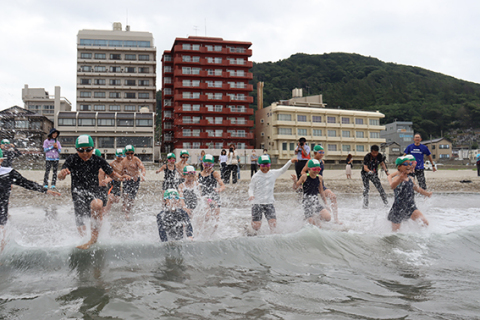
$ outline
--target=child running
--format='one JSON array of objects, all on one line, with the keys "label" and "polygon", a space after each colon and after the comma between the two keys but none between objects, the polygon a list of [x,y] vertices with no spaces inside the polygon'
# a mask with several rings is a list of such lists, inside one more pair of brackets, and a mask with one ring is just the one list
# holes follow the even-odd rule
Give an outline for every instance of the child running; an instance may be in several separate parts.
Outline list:
[{"label": "child running", "polygon": [[142,162],[139,158],[135,156],[135,148],[131,145],[127,145],[125,148],[125,157],[122,162],[123,169],[123,173],[131,177],[132,179],[123,183],[123,210],[125,214],[127,221],[130,217],[130,214],[133,207],[136,196],[140,185],[140,181],[145,181],[146,170]]},{"label": "child running", "polygon": [[156,171],[157,174],[164,170],[164,176],[163,189],[164,191],[170,189],[177,189],[178,183],[178,181],[176,177],[177,171],[178,173],[175,162],[176,161],[176,157],[174,153],[168,153],[167,156],[167,164],[164,164],[160,169]]},{"label": "child running", "polygon": [[[52,190],[45,189],[40,185],[23,177],[20,173],[10,167],[0,167],[0,231],[2,234],[2,238],[0,248],[0,253],[3,252],[4,248],[6,244],[5,238],[6,234],[5,226],[7,222],[8,218],[8,206],[12,188],[11,187],[12,183],[13,184],[20,186],[26,189],[40,192],[45,193],[51,195],[60,196],[61,194]],[[0,166],[4,160],[3,152],[0,148]]]},{"label": "child running", "polygon": [[298,158],[294,158],[290,160],[280,169],[274,170],[270,170],[271,164],[270,156],[266,155],[263,155],[257,158],[261,169],[253,175],[248,190],[249,200],[253,201],[252,210],[252,227],[256,232],[261,228],[262,222],[262,215],[264,215],[267,220],[272,234],[275,230],[276,226],[276,214],[274,204],[274,188],[276,180],[279,177],[288,170],[292,163],[298,162]]},{"label": "child running", "polygon": [[[107,176],[109,184],[108,199],[107,204],[105,208],[104,213],[106,216],[110,212],[112,204],[120,202],[121,196],[121,185],[122,185],[121,181],[116,181],[112,179]],[[122,162],[125,156],[124,149],[116,149],[116,158],[109,164],[115,172],[120,175],[123,173],[123,167]]]},{"label": "child running", "polygon": [[188,165],[183,168],[183,174],[186,180],[181,184],[179,185],[178,190],[181,198],[183,198],[186,208],[185,210],[189,215],[191,219],[193,212],[196,208],[198,204],[198,198],[200,197],[199,190],[200,186],[197,180],[195,167]]},{"label": "child running", "polygon": [[398,231],[401,225],[402,221],[407,220],[410,218],[415,221],[421,220],[425,226],[428,226],[428,221],[418,209],[416,206],[414,199],[414,190],[425,196],[430,197],[433,192],[428,192],[417,186],[411,177],[407,175],[415,168],[414,161],[412,161],[411,157],[406,156],[398,157],[395,163],[397,167],[398,172],[396,172],[392,175],[387,177],[392,189],[394,189],[394,203],[388,215],[388,220],[392,222],[392,231]]},{"label": "child running", "polygon": [[[219,192],[224,191],[226,187],[219,173],[213,170],[214,162],[214,158],[211,154],[206,154],[202,160],[203,170],[199,173],[198,177],[198,181],[200,185],[201,189],[201,196],[206,200],[210,210],[206,215],[206,220],[209,220],[212,215],[213,215],[217,223],[219,218],[221,204],[220,199]],[[217,188],[218,183],[221,187]],[[217,224],[215,224],[215,229],[217,228]]]},{"label": "child running", "polygon": [[160,238],[163,243],[170,240],[181,240],[184,236],[184,226],[186,235],[189,239],[193,239],[193,229],[188,214],[182,208],[179,194],[177,190],[173,189],[169,189],[164,192],[164,208],[157,216],[157,224]]},{"label": "child running", "polygon": [[299,180],[295,182],[294,178],[294,189],[296,189],[303,185],[303,206],[305,217],[309,223],[321,227],[320,220],[329,221],[331,220],[331,216],[328,210],[321,204],[318,195],[319,197],[319,193],[324,201],[326,200],[323,187],[323,180],[319,173],[321,169],[320,166],[320,162],[316,159],[312,159],[307,162],[309,173],[307,174],[302,174]]},{"label": "child running", "polygon": [[[180,155],[181,160],[177,163],[176,164],[177,171],[181,174],[183,173],[183,171],[184,167],[188,165],[187,160],[188,162],[189,156],[189,154],[187,150],[181,150]],[[179,178],[178,184],[182,184],[185,180],[183,176]]]},{"label": "child running", "polygon": [[[336,195],[328,188],[326,187],[324,183],[323,182],[323,187],[326,198],[330,199],[335,223],[340,223],[338,219],[338,207]],[[320,172],[319,172],[323,179],[324,169],[324,163],[323,158],[325,153],[323,147],[317,144],[314,148],[314,159],[317,159],[320,163]],[[308,162],[303,169],[301,173],[303,174],[307,173],[308,169]],[[325,204],[327,204],[326,201]]]}]

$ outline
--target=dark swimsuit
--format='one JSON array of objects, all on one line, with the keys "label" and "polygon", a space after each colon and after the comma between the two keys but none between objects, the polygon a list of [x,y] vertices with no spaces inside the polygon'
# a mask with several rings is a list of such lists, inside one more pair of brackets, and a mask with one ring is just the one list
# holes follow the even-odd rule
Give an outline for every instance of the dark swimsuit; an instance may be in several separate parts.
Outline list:
[{"label": "dark swimsuit", "polygon": [[409,177],[408,181],[403,181],[395,188],[394,193],[395,199],[392,207],[388,215],[388,220],[393,223],[398,224],[405,220],[408,220],[417,208],[414,199],[414,184],[412,178]]},{"label": "dark swimsuit", "polygon": [[319,197],[319,193],[320,179],[318,176],[314,179],[307,175],[307,178],[303,184],[303,203],[304,213],[306,218],[312,217],[313,215],[317,214],[325,208],[320,202]]},{"label": "dark swimsuit", "polygon": [[188,209],[194,210],[197,206],[198,202],[197,196],[194,189],[185,187],[183,190],[183,194],[185,203]]},{"label": "dark swimsuit", "polygon": [[201,186],[201,196],[210,199],[214,200],[217,204],[217,206],[220,206],[220,197],[218,193],[213,189],[217,187],[217,181],[214,176],[214,171],[211,171],[213,172],[209,175],[205,177],[200,174],[199,172],[199,176],[198,181]]},{"label": "dark swimsuit", "polygon": [[163,184],[163,190],[172,189],[177,189],[178,184],[175,178],[176,174],[176,167],[172,170],[169,169],[168,166],[167,166],[164,171],[165,173],[165,178]]}]

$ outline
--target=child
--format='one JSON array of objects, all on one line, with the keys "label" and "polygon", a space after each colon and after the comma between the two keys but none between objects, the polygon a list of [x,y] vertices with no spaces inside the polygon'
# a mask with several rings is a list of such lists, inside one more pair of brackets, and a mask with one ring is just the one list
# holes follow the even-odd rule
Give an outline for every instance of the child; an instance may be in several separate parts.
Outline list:
[{"label": "child", "polygon": [[[218,223],[220,211],[220,198],[219,193],[225,190],[225,185],[221,178],[220,174],[213,170],[214,163],[214,159],[212,155],[206,154],[202,160],[202,164],[204,169],[199,173],[198,177],[198,181],[200,185],[201,189],[201,196],[205,198],[209,206],[211,212],[206,213],[206,219],[208,220],[212,214],[212,213]],[[218,189],[218,183],[220,186]],[[215,224],[215,229],[217,226]]]},{"label": "child", "polygon": [[156,171],[157,174],[161,172],[161,171],[165,171],[164,176],[163,189],[164,191],[170,189],[176,189],[178,185],[178,181],[176,177],[176,175],[178,171],[175,163],[176,159],[176,157],[174,153],[168,153],[167,156],[167,164],[164,164],[160,169]]},{"label": "child", "polygon": [[414,190],[425,196],[429,197],[433,194],[417,186],[413,179],[408,174],[415,168],[414,163],[409,156],[398,157],[395,163],[399,171],[388,177],[391,188],[394,189],[394,193],[395,197],[393,205],[388,215],[388,220],[392,222],[392,231],[398,231],[401,225],[401,222],[410,218],[416,221],[419,219],[428,227],[428,221],[417,208],[414,199]]},{"label": "child", "polygon": [[252,210],[252,227],[256,232],[260,229],[262,222],[262,214],[264,215],[268,222],[271,232],[274,232],[276,225],[276,217],[274,204],[274,188],[276,179],[288,170],[291,164],[297,162],[297,158],[294,158],[289,161],[280,169],[274,170],[270,170],[271,164],[271,158],[267,155],[263,155],[258,158],[258,162],[261,170],[254,174],[250,183],[248,193],[250,201],[253,201]]},{"label": "child", "polygon": [[58,165],[60,157],[59,154],[61,151],[61,145],[58,139],[60,132],[54,128],[52,128],[49,134],[43,144],[45,154],[46,162],[46,166],[44,178],[44,188],[48,188],[48,181],[50,169],[53,171],[51,187],[53,190],[56,186],[57,173]]},{"label": "child", "polygon": [[163,243],[170,240],[181,240],[184,236],[184,225],[185,227],[186,235],[189,239],[193,239],[193,229],[188,214],[182,208],[179,193],[174,189],[169,189],[164,192],[164,210],[157,215],[157,224],[160,238]]},{"label": "child", "polygon": [[199,184],[197,180],[195,167],[188,165],[183,168],[183,174],[186,180],[181,184],[180,184],[178,188],[180,197],[184,199],[186,209],[184,210],[190,215],[188,216],[192,217],[193,211],[198,205],[198,199],[200,195],[199,192]]},{"label": "child", "polygon": [[[190,156],[188,151],[186,150],[181,150],[180,155],[181,160],[177,163],[176,164],[177,171],[181,174],[183,173],[183,168],[189,164],[187,162]],[[183,183],[185,180],[183,176],[179,179],[178,183],[179,185]]]},{"label": "child", "polygon": [[[5,239],[5,229],[4,227],[7,222],[8,218],[8,205],[11,192],[11,185],[14,184],[23,187],[23,188],[49,194],[50,195],[60,196],[61,194],[57,192],[51,190],[45,189],[40,185],[32,181],[28,180],[15,170],[9,167],[0,167],[0,232],[3,233],[1,242],[0,253],[2,252],[6,244]],[[0,165],[4,160],[3,152],[0,148]]]},{"label": "child", "polygon": [[303,185],[303,205],[305,217],[309,223],[321,227],[320,220],[329,221],[331,220],[331,216],[329,212],[320,202],[318,195],[320,194],[323,200],[326,200],[323,187],[323,180],[319,174],[320,170],[320,162],[316,159],[312,159],[307,162],[309,173],[307,174],[302,174],[299,180],[295,182],[296,178],[294,176],[294,190]]}]

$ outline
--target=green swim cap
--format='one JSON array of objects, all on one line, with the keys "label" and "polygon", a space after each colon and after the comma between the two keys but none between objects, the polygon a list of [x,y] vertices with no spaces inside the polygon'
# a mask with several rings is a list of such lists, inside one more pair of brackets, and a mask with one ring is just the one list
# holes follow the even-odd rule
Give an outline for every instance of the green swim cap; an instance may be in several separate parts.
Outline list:
[{"label": "green swim cap", "polygon": [[400,166],[401,165],[405,162],[411,160],[408,156],[400,156],[402,157],[398,157],[395,162],[396,167]]},{"label": "green swim cap", "polygon": [[188,165],[184,167],[183,170],[183,174],[185,175],[189,172],[194,172],[196,171],[194,167],[190,165]]},{"label": "green swim cap", "polygon": [[270,159],[269,155],[263,155],[258,158],[258,163],[261,164],[267,164],[271,163],[271,159]]},{"label": "green swim cap", "polygon": [[1,159],[5,158],[3,156],[3,152],[1,148],[0,151],[0,159]]},{"label": "green swim cap", "polygon": [[202,158],[202,162],[209,163],[214,163],[214,158],[211,154],[207,154]]},{"label": "green swim cap", "polygon": [[319,161],[315,159],[312,159],[308,161],[308,168],[319,167],[320,167],[320,163]]},{"label": "green swim cap", "polygon": [[167,189],[164,193],[164,199],[180,199],[178,191],[175,189]]},{"label": "green swim cap", "polygon": [[176,159],[176,157],[174,153],[168,153],[167,155],[167,159],[173,158]]},{"label": "green swim cap", "polygon": [[180,157],[185,154],[189,156],[189,154],[187,150],[182,150],[180,153]]},{"label": "green swim cap", "polygon": [[411,154],[409,154],[405,156],[406,158],[412,161],[416,161],[416,158]]},{"label": "green swim cap", "polygon": [[320,145],[316,145],[314,148],[313,152],[314,151],[315,152],[322,151],[325,149]]},{"label": "green swim cap", "polygon": [[76,139],[75,148],[91,147],[94,147],[94,142],[91,136],[89,135],[81,135]]},{"label": "green swim cap", "polygon": [[99,157],[101,157],[101,151],[98,149],[94,149],[94,154]]},{"label": "green swim cap", "polygon": [[10,144],[10,141],[7,139],[3,139],[0,143],[1,144]]},{"label": "green swim cap", "polygon": [[135,152],[135,148],[131,145],[127,145],[125,148],[125,153],[128,152]]},{"label": "green swim cap", "polygon": [[116,154],[115,152],[116,157],[123,157],[124,155],[124,150],[122,149],[116,149]]}]

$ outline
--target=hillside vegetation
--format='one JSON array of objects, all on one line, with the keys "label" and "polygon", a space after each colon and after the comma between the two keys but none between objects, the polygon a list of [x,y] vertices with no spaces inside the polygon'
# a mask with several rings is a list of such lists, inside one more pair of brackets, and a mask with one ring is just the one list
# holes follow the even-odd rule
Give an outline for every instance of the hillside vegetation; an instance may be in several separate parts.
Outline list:
[{"label": "hillside vegetation", "polygon": [[381,123],[388,123],[394,121],[413,121],[415,131],[421,132],[424,139],[431,137],[439,137],[443,131],[459,128],[477,127],[480,122],[480,84],[465,81],[417,67],[382,62],[377,59],[356,54],[338,53],[311,55],[298,53],[287,59],[274,62],[254,63],[252,68],[254,89],[253,95],[256,109],[256,82],[264,81],[264,105],[268,106],[272,102],[289,99],[293,88],[303,88],[304,96],[323,94],[323,100],[329,108],[364,110],[378,110],[386,115]]}]

